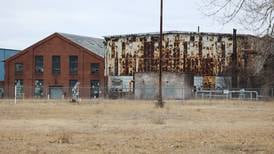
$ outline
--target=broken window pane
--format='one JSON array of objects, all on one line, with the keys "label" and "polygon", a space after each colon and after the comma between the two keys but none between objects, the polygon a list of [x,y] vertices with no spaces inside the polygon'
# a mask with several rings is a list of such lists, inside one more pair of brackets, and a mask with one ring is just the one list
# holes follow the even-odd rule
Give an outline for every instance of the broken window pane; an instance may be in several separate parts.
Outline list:
[{"label": "broken window pane", "polygon": [[98,74],[99,72],[99,64],[97,63],[92,63],[91,66],[91,74]]},{"label": "broken window pane", "polygon": [[43,56],[35,56],[35,72],[38,73],[43,73],[44,71]]},{"label": "broken window pane", "polygon": [[91,91],[90,92],[91,98],[99,98],[100,90],[99,80],[91,80],[90,85],[91,90],[90,88]]},{"label": "broken window pane", "polygon": [[43,80],[35,80],[35,84],[34,95],[36,97],[43,97]]},{"label": "broken window pane", "polygon": [[15,66],[15,73],[18,74],[22,74],[24,70],[24,65],[21,63],[16,63]]}]

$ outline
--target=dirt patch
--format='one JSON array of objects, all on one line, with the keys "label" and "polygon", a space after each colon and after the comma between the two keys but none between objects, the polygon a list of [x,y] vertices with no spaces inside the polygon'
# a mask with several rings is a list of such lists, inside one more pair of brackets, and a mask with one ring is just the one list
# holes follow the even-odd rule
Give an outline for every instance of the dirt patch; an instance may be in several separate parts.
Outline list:
[{"label": "dirt patch", "polygon": [[176,101],[167,102],[165,109],[156,109],[152,103],[143,101],[130,101],[102,101],[98,103],[80,103],[80,105],[71,104],[66,102],[58,103],[41,103],[37,102],[33,103],[24,102],[15,105],[10,103],[4,102],[0,102],[0,153],[274,153],[274,102],[265,103],[228,101],[201,101],[197,100],[184,102]]}]

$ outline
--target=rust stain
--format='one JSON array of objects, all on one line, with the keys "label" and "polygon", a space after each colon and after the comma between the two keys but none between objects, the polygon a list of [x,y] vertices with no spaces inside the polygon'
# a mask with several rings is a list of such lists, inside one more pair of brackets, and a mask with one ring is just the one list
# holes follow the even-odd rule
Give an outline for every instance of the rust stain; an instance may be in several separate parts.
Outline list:
[{"label": "rust stain", "polygon": [[[218,76],[227,74],[230,71],[232,63],[233,45],[232,35],[217,35],[193,33],[193,34],[179,34],[165,34],[163,44],[163,71],[193,73],[194,75],[207,76]],[[106,57],[107,65],[106,70],[107,76],[111,75],[122,76],[132,76],[137,72],[155,72],[159,70],[159,47],[158,42],[159,38],[158,35],[145,35],[141,36],[137,35],[131,35],[124,37],[112,37],[106,38],[107,44],[107,52]],[[252,62],[250,52],[244,51],[247,49],[252,49],[252,42],[248,36],[237,37],[237,57],[238,67],[241,68],[247,67],[248,63]],[[214,82],[209,78],[205,84],[211,87]]]}]

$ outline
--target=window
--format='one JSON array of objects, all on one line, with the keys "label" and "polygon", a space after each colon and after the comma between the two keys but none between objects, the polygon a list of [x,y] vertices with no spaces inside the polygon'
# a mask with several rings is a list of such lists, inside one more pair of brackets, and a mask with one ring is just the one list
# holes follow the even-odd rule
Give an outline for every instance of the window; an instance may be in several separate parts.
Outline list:
[{"label": "window", "polygon": [[35,56],[35,72],[38,73],[43,73],[44,71],[43,56]]},{"label": "window", "polygon": [[18,80],[19,79],[15,80],[15,84],[16,88],[15,93],[16,91],[16,97],[19,98],[23,98],[24,96],[24,85],[23,80],[20,79]]},{"label": "window", "polygon": [[34,91],[34,96],[37,97],[43,97],[43,82],[44,84],[43,80],[35,80],[35,84],[34,82],[35,86]]},{"label": "window", "polygon": [[52,73],[55,74],[60,74],[61,69],[60,66],[60,56],[53,56],[52,59]]},{"label": "window", "polygon": [[91,98],[99,98],[100,91],[100,87],[99,80],[91,80],[90,85],[90,94]]},{"label": "window", "polygon": [[24,69],[24,65],[21,63],[16,63],[15,66],[15,73],[18,74],[23,74]]},{"label": "window", "polygon": [[70,74],[77,74],[78,72],[78,56],[69,56],[69,64]]},{"label": "window", "polygon": [[91,63],[91,74],[98,74],[99,72],[99,66],[101,66],[97,63]]}]

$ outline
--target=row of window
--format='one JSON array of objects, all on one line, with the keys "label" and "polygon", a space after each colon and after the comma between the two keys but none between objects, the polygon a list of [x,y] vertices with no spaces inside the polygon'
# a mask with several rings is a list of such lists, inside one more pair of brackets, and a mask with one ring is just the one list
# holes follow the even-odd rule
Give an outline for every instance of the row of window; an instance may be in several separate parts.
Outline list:
[{"label": "row of window", "polygon": [[[43,97],[44,95],[44,80],[35,80],[34,83],[34,96],[37,97]],[[95,97],[93,96],[97,97],[95,98],[99,97],[99,92],[100,88],[99,84],[99,80],[91,80],[90,83],[91,97]],[[20,79],[19,80],[15,80],[16,88],[16,94],[18,98],[22,97],[24,94],[24,80]],[[72,92],[72,88],[75,86],[78,81],[79,80],[70,80],[69,83],[69,91]]]},{"label": "row of window", "polygon": [[[78,74],[78,56],[69,56],[69,73],[72,74]],[[59,56],[52,56],[52,73],[55,74],[60,74],[61,70],[61,57]],[[35,73],[42,74],[43,74],[44,70],[44,57],[42,56],[35,56]],[[15,73],[18,74],[22,74],[24,71],[24,64],[22,63],[16,63],[15,66]],[[90,68],[90,73],[93,74],[98,74],[99,70],[99,64],[97,63],[91,63]]]}]

